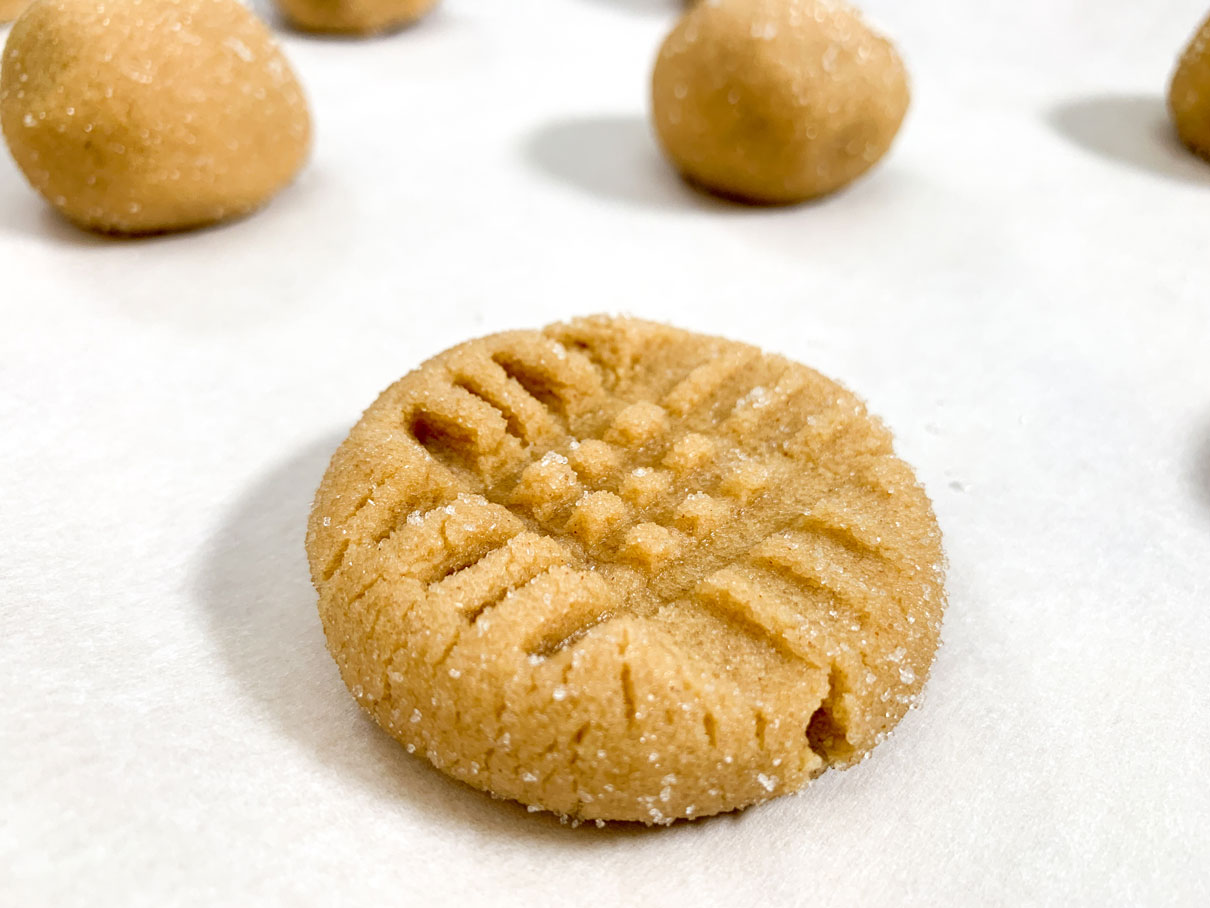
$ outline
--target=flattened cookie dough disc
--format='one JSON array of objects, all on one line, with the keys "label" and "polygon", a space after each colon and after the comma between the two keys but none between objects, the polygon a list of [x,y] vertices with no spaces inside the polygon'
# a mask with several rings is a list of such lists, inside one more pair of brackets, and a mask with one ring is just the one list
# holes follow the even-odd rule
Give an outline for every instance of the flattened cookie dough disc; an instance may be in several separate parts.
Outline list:
[{"label": "flattened cookie dough disc", "polygon": [[299,29],[323,33],[339,33],[368,34],[405,26],[419,20],[437,5],[438,0],[277,0],[277,5],[287,19]]},{"label": "flattened cookie dough disc", "polygon": [[14,158],[31,184],[66,217],[86,228],[112,233],[137,234],[189,229],[245,214],[261,205],[294,178],[310,148],[310,117],[300,85],[267,28],[237,0],[35,0],[14,26],[5,49],[0,84],[0,124]]},{"label": "flattened cookie dough disc", "polygon": [[1172,80],[1169,93],[1169,109],[1180,138],[1188,148],[1210,161],[1210,17],[1202,25],[1183,54]]},{"label": "flattened cookie dough disc", "polygon": [[658,56],[652,79],[653,119],[663,150],[687,179],[722,196],[758,204],[791,204],[832,192],[860,176],[885,154],[899,129],[910,99],[904,67],[891,42],[870,30],[855,9],[839,0],[706,0],[693,5],[666,40]]},{"label": "flattened cookie dough disc", "polygon": [[858,762],[896,724],[922,689],[937,644],[944,599],[940,536],[928,499],[908,467],[893,455],[890,434],[851,393],[813,370],[749,346],[637,320],[599,317],[472,340],[435,357],[381,394],[336,453],[316,496],[306,546],[329,647],[357,701],[410,750],[457,778],[498,795],[576,818],[663,822],[731,810],[795,790],[825,768]]}]

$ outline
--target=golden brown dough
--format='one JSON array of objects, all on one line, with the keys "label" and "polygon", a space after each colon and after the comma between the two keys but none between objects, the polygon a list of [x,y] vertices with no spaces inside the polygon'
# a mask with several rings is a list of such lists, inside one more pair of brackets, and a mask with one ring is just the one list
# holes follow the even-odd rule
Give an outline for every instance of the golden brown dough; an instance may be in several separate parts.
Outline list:
[{"label": "golden brown dough", "polygon": [[372,33],[408,25],[420,19],[436,6],[438,0],[277,0],[278,7],[286,18],[296,27],[307,31],[341,33]]},{"label": "golden brown dough", "polygon": [[884,155],[894,139],[909,103],[905,69],[891,42],[869,30],[853,7],[835,0],[702,0],[686,13],[662,46],[653,74],[653,116],[657,134],[668,157],[686,178],[720,195],[752,203],[778,204],[798,202],[834,191],[861,175]]},{"label": "golden brown dough", "polygon": [[432,359],[381,394],[336,453],[315,498],[306,547],[330,650],[357,701],[407,748],[458,779],[495,794],[572,817],[662,822],[726,811],[796,790],[828,766],[848,766],[864,757],[902,717],[922,689],[937,644],[944,599],[940,535],[926,494],[892,450],[890,434],[850,392],[804,366],[738,343],[632,319],[599,317],[469,341]]},{"label": "golden brown dough", "polygon": [[16,19],[31,0],[0,0],[0,23],[10,22]]},{"label": "golden brown dough", "polygon": [[1202,157],[1210,160],[1210,18],[1207,18],[1191,41],[1179,62],[1169,90],[1169,108],[1179,136],[1186,146]]},{"label": "golden brown dough", "polygon": [[293,179],[308,154],[311,124],[305,98],[290,67],[265,26],[235,0],[36,0],[11,30],[0,74],[0,123],[15,160],[34,187],[64,215],[84,227],[105,232],[139,234],[191,228],[242,215],[258,207]]}]

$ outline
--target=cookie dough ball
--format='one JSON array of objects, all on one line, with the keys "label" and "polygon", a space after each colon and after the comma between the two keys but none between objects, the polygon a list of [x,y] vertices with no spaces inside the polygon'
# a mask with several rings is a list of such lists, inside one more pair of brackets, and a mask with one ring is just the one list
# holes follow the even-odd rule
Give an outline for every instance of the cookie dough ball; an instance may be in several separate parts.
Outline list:
[{"label": "cookie dough ball", "polygon": [[10,22],[16,19],[29,2],[29,0],[0,0],[0,23]]},{"label": "cookie dough ball", "polygon": [[1171,83],[1169,94],[1169,107],[1180,138],[1191,150],[1210,161],[1210,19],[1208,17],[1190,43],[1180,61]]},{"label": "cookie dough ball", "polygon": [[682,19],[662,46],[653,75],[653,112],[656,131],[666,153],[687,179],[723,196],[754,203],[779,204],[799,202],[834,191],[860,176],[885,154],[897,132],[910,100],[905,69],[891,42],[869,30],[855,9],[834,0],[701,0]]},{"label": "cookie dough ball", "polygon": [[321,32],[366,34],[406,26],[418,20],[436,6],[437,0],[277,0],[278,6],[284,16],[297,28],[308,31]]},{"label": "cookie dough ball", "polygon": [[140,234],[187,229],[245,214],[263,204],[294,177],[309,151],[311,127],[305,98],[294,74],[265,26],[236,0],[35,0],[11,31],[0,73],[0,124],[13,155],[26,177],[63,215],[84,227],[110,233]]}]

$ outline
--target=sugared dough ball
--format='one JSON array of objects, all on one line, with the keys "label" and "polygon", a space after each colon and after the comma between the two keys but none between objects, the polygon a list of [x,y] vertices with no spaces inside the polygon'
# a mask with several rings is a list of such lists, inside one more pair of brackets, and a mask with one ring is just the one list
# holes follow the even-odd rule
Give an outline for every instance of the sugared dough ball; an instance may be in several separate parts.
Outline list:
[{"label": "sugared dough ball", "polygon": [[1180,61],[1171,83],[1169,95],[1169,107],[1180,138],[1192,151],[1210,160],[1210,19],[1208,17],[1190,43]]},{"label": "sugared dough ball", "polygon": [[29,0],[0,0],[0,23],[10,22],[16,19],[24,8],[28,4]]},{"label": "sugared dough ball", "polygon": [[311,127],[306,101],[294,74],[265,26],[236,0],[35,0],[12,28],[0,73],[0,123],[15,160],[31,183],[64,215],[84,227],[105,232],[136,234],[186,229],[241,215],[263,204],[294,177],[309,151]]},{"label": "sugared dough ball", "polygon": [[908,107],[909,95],[904,67],[891,42],[871,31],[853,8],[834,0],[700,0],[682,19],[662,46],[653,75],[653,114],[657,133],[666,153],[688,179],[721,195],[755,203],[793,203],[828,193],[852,181],[879,160],[889,147]]},{"label": "sugared dough ball", "polygon": [[288,20],[300,29],[318,32],[370,33],[405,26],[421,18],[436,5],[437,0],[277,0],[279,9]]}]

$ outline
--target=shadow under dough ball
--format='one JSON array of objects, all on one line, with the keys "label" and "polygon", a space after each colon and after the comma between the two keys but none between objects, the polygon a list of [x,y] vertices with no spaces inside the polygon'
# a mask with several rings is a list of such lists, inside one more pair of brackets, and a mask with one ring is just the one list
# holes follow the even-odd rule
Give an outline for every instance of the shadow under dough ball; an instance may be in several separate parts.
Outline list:
[{"label": "shadow under dough ball", "polygon": [[406,26],[420,19],[435,7],[439,0],[276,0],[278,7],[287,20],[301,30],[325,33],[369,34]]},{"label": "shadow under dough ball", "polygon": [[12,28],[0,73],[0,124],[16,162],[34,187],[63,215],[87,229],[120,234],[146,234],[198,227],[245,214],[261,205],[293,179],[310,150],[311,123],[306,101],[297,79],[265,25],[235,0],[36,0]]},{"label": "shadow under dough ball", "polygon": [[703,0],[686,13],[662,46],[653,73],[653,114],[656,130],[665,152],[686,178],[718,194],[746,202],[770,204],[795,203],[832,192],[863,174],[888,151],[910,102],[905,68],[891,43],[868,28],[857,11],[843,3],[818,0]]},{"label": "shadow under dough ball", "polygon": [[1200,156],[1210,161],[1210,18],[1207,18],[1191,41],[1180,60],[1172,80],[1169,93],[1169,108],[1179,136],[1186,146]]}]

